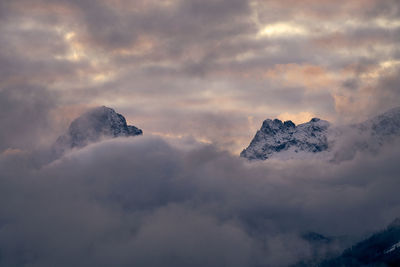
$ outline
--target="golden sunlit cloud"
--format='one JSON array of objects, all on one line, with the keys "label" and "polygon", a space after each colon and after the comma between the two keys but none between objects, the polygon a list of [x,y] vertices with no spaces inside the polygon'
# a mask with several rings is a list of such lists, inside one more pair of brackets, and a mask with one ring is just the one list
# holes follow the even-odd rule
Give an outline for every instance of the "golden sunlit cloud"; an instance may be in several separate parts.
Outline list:
[{"label": "golden sunlit cloud", "polygon": [[329,71],[323,67],[315,65],[307,64],[277,64],[274,68],[270,69],[265,73],[265,77],[273,81],[282,85],[289,86],[301,86],[305,88],[309,91],[318,90],[326,88],[330,88],[334,87],[337,83],[337,79],[336,74]]},{"label": "golden sunlit cloud", "polygon": [[102,83],[112,79],[113,75],[114,76],[112,72],[102,72],[104,73],[100,73],[92,75],[91,78],[94,83]]},{"label": "golden sunlit cloud", "polygon": [[387,73],[391,71],[395,70],[396,67],[400,65],[400,60],[389,60],[381,62],[378,64],[370,67],[368,71],[366,71],[360,75],[360,77],[371,82],[378,79]]},{"label": "golden sunlit cloud", "polygon": [[387,60],[389,61],[385,61],[380,63],[380,67],[383,68],[387,69],[388,68],[392,68],[397,66],[400,65],[400,60]]},{"label": "golden sunlit cloud", "polygon": [[382,28],[391,29],[399,28],[400,26],[400,20],[391,20],[384,18],[379,18],[374,21],[375,24]]},{"label": "golden sunlit cloud", "polygon": [[[149,134],[156,136],[158,136],[169,139],[181,139],[189,137],[186,135],[174,134],[170,133],[158,132],[152,132]],[[206,144],[210,144],[214,143],[212,141],[205,138],[191,136],[191,138],[195,139],[198,142]]]},{"label": "golden sunlit cloud", "polygon": [[9,156],[18,155],[26,153],[26,152],[20,149],[12,148],[7,148],[7,149],[1,152],[0,155],[3,156]]},{"label": "golden sunlit cloud", "polygon": [[308,29],[300,25],[296,25],[291,23],[277,23],[273,24],[270,24],[265,26],[260,29],[257,35],[257,36],[261,38],[264,37],[281,37],[281,36],[285,37],[295,35],[306,35],[309,33]]},{"label": "golden sunlit cloud", "polygon": [[55,59],[62,60],[66,60],[70,61],[75,62],[79,61],[86,57],[87,57],[84,50],[84,46],[76,40],[76,33],[72,31],[65,31],[64,29],[56,27],[56,31],[61,35],[68,47],[68,51],[66,54],[58,55],[55,56]]}]

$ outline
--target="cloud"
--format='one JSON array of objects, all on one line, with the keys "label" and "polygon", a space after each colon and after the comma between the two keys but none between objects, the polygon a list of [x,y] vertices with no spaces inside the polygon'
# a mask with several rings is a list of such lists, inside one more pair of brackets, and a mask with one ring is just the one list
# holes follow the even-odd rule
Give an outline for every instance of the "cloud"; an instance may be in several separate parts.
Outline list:
[{"label": "cloud", "polygon": [[[315,249],[300,236],[305,232],[314,231],[330,236],[347,236],[350,240],[382,228],[400,213],[400,199],[396,191],[399,168],[397,162],[399,155],[398,143],[393,143],[378,154],[359,154],[352,160],[337,165],[315,161],[272,161],[252,163],[218,150],[215,146],[176,140],[172,142],[162,138],[148,137],[132,137],[104,141],[70,153],[50,164],[40,167],[30,163],[41,154],[33,153],[7,152],[0,155],[0,236],[1,266],[72,266],[126,265],[167,266],[219,266],[223,265],[244,266],[275,265],[284,266],[313,255]],[[326,248],[328,252],[339,251],[344,245],[339,243]]]},{"label": "cloud", "polygon": [[45,138],[49,136],[49,130],[52,124],[50,112],[55,106],[56,94],[48,91],[44,88],[23,84],[17,86],[11,86],[0,89],[0,125],[3,125],[0,129],[0,152],[6,149],[26,149],[31,150],[49,142]]}]

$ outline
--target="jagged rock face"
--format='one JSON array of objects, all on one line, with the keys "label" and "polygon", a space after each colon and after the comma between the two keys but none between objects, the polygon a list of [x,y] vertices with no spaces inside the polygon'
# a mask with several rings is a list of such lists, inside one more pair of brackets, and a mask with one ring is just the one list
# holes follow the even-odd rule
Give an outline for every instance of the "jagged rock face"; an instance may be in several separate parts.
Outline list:
[{"label": "jagged rock face", "polygon": [[268,119],[264,121],[261,128],[256,134],[254,138],[246,149],[242,151],[241,156],[251,160],[255,159],[264,160],[273,157],[273,158],[286,159],[316,157],[336,162],[352,159],[359,151],[369,151],[373,153],[380,149],[383,144],[387,143],[400,136],[400,107],[397,107],[364,122],[357,124],[348,125],[337,127],[330,126],[329,122],[315,118],[309,122],[295,126],[294,122],[288,121],[283,122],[277,119],[273,120]]},{"label": "jagged rock face", "polygon": [[142,130],[134,126],[127,125],[126,120],[121,114],[116,113],[113,109],[103,106],[101,106],[90,110],[74,120],[70,125],[67,133],[59,137],[56,142],[55,147],[57,154],[67,149],[77,147],[83,147],[90,143],[98,141],[102,138],[113,138],[123,136],[131,136],[142,135]]},{"label": "jagged rock face", "polygon": [[291,150],[295,153],[300,152],[320,152],[326,150],[328,147],[328,142],[326,133],[329,126],[328,122],[314,117],[310,122],[302,124],[296,126],[292,121],[287,121],[283,122],[277,119],[272,120],[268,119],[264,121],[260,130],[256,134],[254,138],[246,149],[241,152],[240,156],[250,159],[259,159],[264,160],[279,152]]}]

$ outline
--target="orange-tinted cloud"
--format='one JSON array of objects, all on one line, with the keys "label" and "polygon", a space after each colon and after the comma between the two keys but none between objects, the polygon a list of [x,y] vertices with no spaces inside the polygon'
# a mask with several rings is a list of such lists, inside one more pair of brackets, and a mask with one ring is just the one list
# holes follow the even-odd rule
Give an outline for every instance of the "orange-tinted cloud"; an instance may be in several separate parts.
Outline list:
[{"label": "orange-tinted cloud", "polygon": [[331,88],[335,86],[335,81],[334,74],[328,71],[328,70],[321,66],[312,65],[308,64],[295,64],[291,63],[289,64],[280,64],[276,65],[273,69],[270,69],[265,72],[265,77],[273,80],[278,83],[288,86],[301,86],[306,88],[310,90],[322,90],[327,88]]}]

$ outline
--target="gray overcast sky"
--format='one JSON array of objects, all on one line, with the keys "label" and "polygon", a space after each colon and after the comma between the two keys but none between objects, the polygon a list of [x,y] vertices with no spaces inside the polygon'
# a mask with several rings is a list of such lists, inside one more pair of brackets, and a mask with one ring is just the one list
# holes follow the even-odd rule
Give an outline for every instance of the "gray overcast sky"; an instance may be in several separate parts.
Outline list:
[{"label": "gray overcast sky", "polygon": [[[28,124],[40,125],[38,131],[48,126],[59,133],[65,130],[71,120],[88,107],[103,105],[111,106],[127,117],[129,122],[142,128],[145,133],[176,137],[190,135],[201,141],[210,142],[235,153],[246,146],[264,119],[277,117],[299,123],[304,122],[315,116],[335,122],[359,121],[400,104],[399,80],[400,58],[400,3],[396,0],[345,0],[331,1],[309,0],[300,1],[290,0],[271,1],[219,0],[156,1],[150,0],[127,1],[123,0],[61,0],[13,1],[1,0],[0,6],[0,91],[4,108],[9,113],[8,122],[22,119]],[[9,137],[18,130],[10,129],[3,136],[12,140],[18,137]],[[19,114],[22,107],[33,114]],[[10,106],[18,113],[12,118]]]}]

